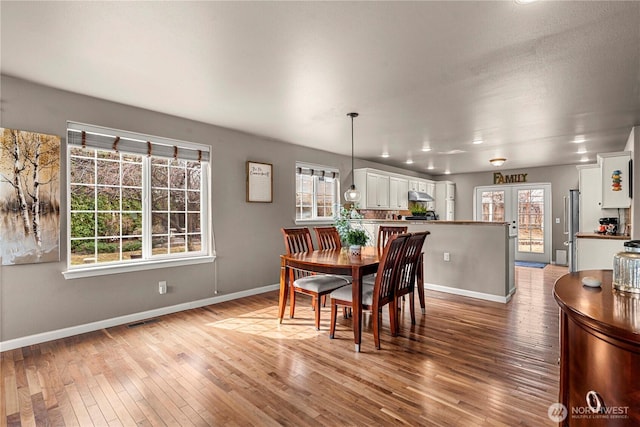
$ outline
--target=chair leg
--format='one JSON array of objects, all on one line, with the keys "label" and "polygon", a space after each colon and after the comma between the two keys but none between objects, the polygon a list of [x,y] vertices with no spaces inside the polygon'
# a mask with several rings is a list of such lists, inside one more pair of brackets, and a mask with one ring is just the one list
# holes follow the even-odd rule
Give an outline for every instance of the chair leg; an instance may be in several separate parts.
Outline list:
[{"label": "chair leg", "polygon": [[375,310],[372,310],[372,315],[373,331],[374,341],[375,345],[378,350],[382,347],[380,347],[379,327],[381,314],[380,310],[376,308]]},{"label": "chair leg", "polygon": [[330,301],[331,309],[331,316],[330,329],[329,338],[332,339],[334,338],[336,326],[337,310],[337,304],[336,304],[332,301]]},{"label": "chair leg", "polygon": [[326,305],[327,295],[323,295],[322,298],[322,306],[325,307]]},{"label": "chair leg", "polygon": [[390,324],[391,336],[397,336],[399,331],[398,310],[396,306],[396,301],[394,298],[389,304],[389,312]]},{"label": "chair leg", "polygon": [[315,324],[316,330],[320,330],[320,317],[321,309],[320,298],[319,296],[316,300],[315,309]]},{"label": "chair leg", "polygon": [[413,292],[412,292],[409,294],[410,298],[409,304],[410,308],[411,320],[411,324],[414,325],[416,324],[415,315],[415,296]]},{"label": "chair leg", "polygon": [[289,286],[290,290],[290,318],[294,318],[295,306],[295,295],[296,293],[293,284],[292,284]]}]

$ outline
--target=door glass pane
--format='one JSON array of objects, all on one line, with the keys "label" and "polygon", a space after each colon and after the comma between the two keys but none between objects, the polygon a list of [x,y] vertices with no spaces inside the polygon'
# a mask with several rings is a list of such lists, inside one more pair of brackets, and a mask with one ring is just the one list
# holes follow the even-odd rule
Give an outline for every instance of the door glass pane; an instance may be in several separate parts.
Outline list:
[{"label": "door glass pane", "polygon": [[500,222],[505,222],[505,191],[483,191],[481,194],[481,198],[482,210],[481,221]]},{"label": "door glass pane", "polygon": [[526,190],[518,190],[518,250],[522,252],[537,253],[544,253],[544,193],[543,189],[528,189]]}]

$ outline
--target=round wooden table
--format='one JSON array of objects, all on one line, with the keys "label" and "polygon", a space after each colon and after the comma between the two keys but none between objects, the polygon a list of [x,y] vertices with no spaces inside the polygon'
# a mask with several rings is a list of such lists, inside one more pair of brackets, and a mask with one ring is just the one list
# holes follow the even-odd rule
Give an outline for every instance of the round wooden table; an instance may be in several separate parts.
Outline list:
[{"label": "round wooden table", "polygon": [[[554,285],[554,297],[560,307],[560,342],[561,346],[560,369],[560,401],[566,408],[566,418],[560,423],[565,426],[640,426],[640,296],[617,291],[612,288],[612,270],[587,270],[568,274],[559,278]],[[585,276],[601,280],[601,287],[594,288],[583,285],[582,280]]]}]

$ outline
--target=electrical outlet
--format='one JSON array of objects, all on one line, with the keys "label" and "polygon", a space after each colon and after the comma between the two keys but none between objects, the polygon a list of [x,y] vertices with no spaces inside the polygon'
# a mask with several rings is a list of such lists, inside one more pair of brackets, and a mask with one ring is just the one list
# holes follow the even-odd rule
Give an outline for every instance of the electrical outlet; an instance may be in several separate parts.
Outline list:
[{"label": "electrical outlet", "polygon": [[560,224],[560,218],[555,218],[555,222],[556,224]]},{"label": "electrical outlet", "polygon": [[159,289],[158,287],[159,294],[166,294],[167,290],[167,282],[165,281],[160,281],[159,284]]},{"label": "electrical outlet", "polygon": [[450,260],[450,253],[448,252],[444,252],[444,261],[449,262]]}]

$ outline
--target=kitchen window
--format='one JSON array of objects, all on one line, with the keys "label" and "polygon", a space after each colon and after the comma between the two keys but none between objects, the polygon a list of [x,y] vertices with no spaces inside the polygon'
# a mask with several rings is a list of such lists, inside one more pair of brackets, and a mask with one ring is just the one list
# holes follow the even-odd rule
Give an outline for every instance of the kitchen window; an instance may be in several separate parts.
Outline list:
[{"label": "kitchen window", "polygon": [[67,135],[67,161],[68,239],[67,252],[68,267],[64,277],[71,278],[125,271],[194,263],[211,261],[212,245],[209,230],[209,146],[69,122]]},{"label": "kitchen window", "polygon": [[340,191],[339,170],[330,167],[300,163],[296,163],[296,220],[307,221],[332,221],[337,214],[339,209],[339,197]]}]

